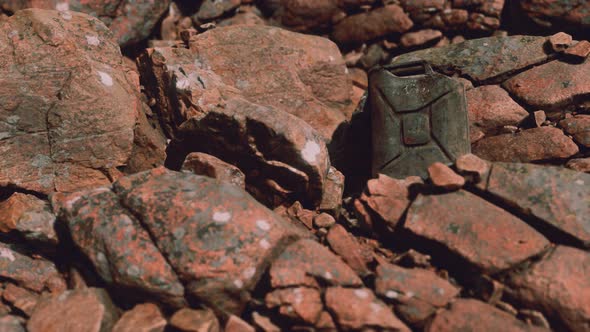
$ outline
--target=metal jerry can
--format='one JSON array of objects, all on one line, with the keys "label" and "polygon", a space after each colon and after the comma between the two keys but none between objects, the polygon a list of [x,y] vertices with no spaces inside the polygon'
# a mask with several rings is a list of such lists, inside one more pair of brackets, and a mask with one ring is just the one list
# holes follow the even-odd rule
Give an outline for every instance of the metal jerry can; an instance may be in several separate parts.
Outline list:
[{"label": "metal jerry can", "polygon": [[427,62],[418,61],[372,68],[369,72],[369,85],[367,105],[370,112],[372,129],[372,172],[374,177],[380,173],[396,178],[404,178],[408,176],[416,175],[426,179],[428,166],[435,162],[440,162],[450,165],[461,155],[470,152],[469,128],[464,87],[460,82],[441,74],[435,73]]}]

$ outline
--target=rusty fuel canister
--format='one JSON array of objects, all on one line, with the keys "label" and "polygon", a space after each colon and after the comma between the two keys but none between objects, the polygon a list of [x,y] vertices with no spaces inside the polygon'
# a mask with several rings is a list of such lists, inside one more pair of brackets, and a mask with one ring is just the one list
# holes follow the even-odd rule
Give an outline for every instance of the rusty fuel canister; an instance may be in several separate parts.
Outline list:
[{"label": "rusty fuel canister", "polygon": [[374,177],[380,173],[396,178],[403,178],[414,175],[427,178],[427,168],[431,163],[440,162],[450,165],[461,155],[470,152],[469,128],[464,87],[460,82],[433,71],[429,64],[423,61],[398,64],[376,67],[369,72],[368,108],[371,117],[372,135],[372,172]]}]

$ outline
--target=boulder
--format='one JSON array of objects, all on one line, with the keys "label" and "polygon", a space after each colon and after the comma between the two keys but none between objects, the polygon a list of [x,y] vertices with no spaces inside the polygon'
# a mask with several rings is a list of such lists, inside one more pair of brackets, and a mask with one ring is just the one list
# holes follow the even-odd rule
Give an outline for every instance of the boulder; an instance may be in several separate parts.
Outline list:
[{"label": "boulder", "polygon": [[26,9],[18,12],[3,23],[0,29],[0,105],[0,150],[5,158],[0,159],[0,186],[10,185],[27,190],[47,194],[56,191],[70,192],[81,188],[111,183],[107,171],[126,164],[132,151],[134,138],[134,128],[140,103],[134,86],[129,80],[123,67],[120,50],[108,28],[99,20],[85,14],[36,9]]},{"label": "boulder", "polygon": [[150,303],[144,303],[137,305],[130,310],[125,312],[116,323],[113,328],[112,332],[163,332],[167,324],[167,322],[157,305]]},{"label": "boulder", "polygon": [[487,134],[495,134],[504,126],[510,125],[515,126],[519,124],[530,115],[528,112],[511,98],[505,90],[496,85],[484,85],[467,91],[466,94],[468,109],[468,115],[470,123],[473,129],[480,130]]}]

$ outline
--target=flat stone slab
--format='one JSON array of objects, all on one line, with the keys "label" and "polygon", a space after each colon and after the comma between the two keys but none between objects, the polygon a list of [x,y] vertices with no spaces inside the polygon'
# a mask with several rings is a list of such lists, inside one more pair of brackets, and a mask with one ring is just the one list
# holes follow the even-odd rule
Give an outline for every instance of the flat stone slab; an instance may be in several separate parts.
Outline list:
[{"label": "flat stone slab", "polygon": [[544,50],[544,45],[547,39],[543,37],[515,35],[506,37],[492,37],[468,40],[462,43],[448,45],[443,47],[427,49],[401,55],[393,59],[393,64],[419,60],[426,60],[435,68],[447,74],[458,74],[477,82],[500,82],[515,72],[536,64],[546,61],[548,57]]},{"label": "flat stone slab", "polygon": [[494,163],[492,169],[488,184],[487,191],[519,209],[568,234],[590,247],[590,174],[575,171],[559,167],[549,167],[530,164],[506,163]]},{"label": "flat stone slab", "polygon": [[462,190],[443,195],[419,195],[409,208],[405,228],[417,236],[433,241],[442,245],[452,253],[461,257],[478,268],[488,273],[495,273],[509,268],[541,252],[549,245],[549,241],[520,219],[502,209],[467,191]]}]

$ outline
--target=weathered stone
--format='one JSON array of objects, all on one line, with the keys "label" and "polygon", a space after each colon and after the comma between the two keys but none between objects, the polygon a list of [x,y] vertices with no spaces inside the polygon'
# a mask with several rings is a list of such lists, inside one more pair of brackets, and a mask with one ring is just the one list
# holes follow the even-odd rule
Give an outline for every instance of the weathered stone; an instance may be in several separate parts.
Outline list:
[{"label": "weathered stone", "polygon": [[202,22],[211,20],[219,17],[235,9],[240,6],[241,0],[206,0],[201,3],[198,12],[194,16],[198,22]]},{"label": "weathered stone", "polygon": [[0,277],[14,282],[19,286],[32,290],[36,292],[40,292],[47,289],[55,293],[59,293],[67,288],[64,280],[59,273],[55,265],[51,262],[42,258],[31,258],[20,253],[16,250],[4,244],[0,244]]},{"label": "weathered stone", "polygon": [[255,328],[237,316],[233,315],[231,315],[227,321],[225,326],[224,328],[224,332],[256,332]]},{"label": "weathered stone", "polygon": [[566,55],[583,61],[585,59],[590,55],[590,43],[586,40],[582,40],[577,43],[569,48],[564,52]]},{"label": "weathered stone", "polygon": [[222,106],[218,106],[210,110],[207,115],[200,119],[193,118],[185,122],[180,128],[179,140],[172,143],[177,152],[170,154],[167,166],[173,169],[178,169],[185,155],[192,151],[201,151],[215,155],[225,161],[237,166],[246,173],[248,184],[257,189],[256,197],[270,206],[278,205],[274,200],[275,195],[285,200],[300,200],[307,206],[318,206],[321,202],[330,163],[327,149],[323,140],[313,129],[302,120],[284,112],[250,103],[242,99],[232,99]]},{"label": "weathered stone", "polygon": [[507,125],[517,125],[528,117],[529,113],[511,98],[505,90],[496,85],[485,85],[467,91],[466,94],[468,109],[468,115],[471,126],[474,126],[487,134],[492,134],[497,133],[500,128]]},{"label": "weathered stone", "polygon": [[213,156],[204,153],[194,152],[187,155],[181,167],[181,171],[190,172],[197,175],[203,175],[220,180],[220,181],[235,185],[243,189],[245,188],[245,176],[240,169]]},{"label": "weathered stone", "polygon": [[507,37],[492,37],[470,40],[457,44],[451,44],[444,47],[422,50],[401,55],[393,59],[393,63],[400,63],[424,59],[435,68],[447,74],[457,74],[465,76],[474,81],[492,83],[501,81],[512,73],[536,64],[544,62],[548,57],[544,50],[545,37],[527,36],[516,35]]},{"label": "weathered stone", "polygon": [[[404,180],[394,179],[380,173],[377,179],[372,179],[368,181],[366,191],[362,195],[359,203],[364,203],[366,207],[379,216],[389,228],[393,229],[397,224],[411,202],[409,188],[412,184],[416,183],[416,179],[412,178],[408,178]],[[372,220],[365,220],[371,228],[374,223]]]},{"label": "weathered stone", "polygon": [[434,272],[421,269],[407,269],[394,265],[378,265],[375,283],[375,292],[382,298],[395,304],[397,314],[405,321],[414,325],[421,323],[434,313],[437,309],[445,306],[455,297],[459,294],[459,289],[454,286],[447,281],[437,276]]},{"label": "weathered stone", "polygon": [[112,332],[163,332],[167,324],[167,322],[157,305],[150,303],[146,303],[142,304],[139,304],[123,314],[114,326]]},{"label": "weathered stone", "polygon": [[56,217],[52,212],[46,202],[32,195],[19,193],[15,193],[4,201],[0,201],[0,231],[5,232],[16,231],[23,235],[28,240],[55,245],[59,242],[54,227]]},{"label": "weathered stone", "polygon": [[94,332],[111,331],[118,317],[117,309],[111,301],[105,289],[91,288],[67,291],[60,295],[47,296],[40,300],[27,324],[27,330],[31,332],[60,332],[67,331]]},{"label": "weathered stone", "polygon": [[0,318],[0,330],[4,332],[26,332],[25,328],[24,328],[22,323],[23,319],[21,317],[13,315],[5,315],[1,317]]},{"label": "weathered stone", "polygon": [[417,236],[439,243],[452,253],[462,258],[476,267],[488,273],[495,273],[510,268],[527,259],[542,252],[549,244],[547,240],[524,222],[500,208],[466,191],[462,190],[443,195],[419,195],[409,208],[405,228]]},{"label": "weathered stone", "polygon": [[321,295],[319,290],[314,288],[300,287],[293,288],[277,289],[267,294],[265,298],[265,302],[267,307],[272,309],[278,307],[281,315],[312,325],[318,321],[323,310],[323,305]]},{"label": "weathered stone", "polygon": [[554,52],[561,52],[567,49],[571,44],[573,40],[571,35],[568,34],[563,32],[560,32],[553,35],[548,38],[548,41],[552,48]]},{"label": "weathered stone", "polygon": [[429,29],[426,29],[413,32],[409,32],[405,34],[400,38],[400,42],[402,46],[407,48],[419,46],[429,43],[434,42],[442,38],[443,35],[441,31],[437,30]]},{"label": "weathered stone", "polygon": [[[165,116],[165,128],[169,136],[174,136],[175,127],[191,116],[201,116],[226,98],[230,90],[232,94],[241,96],[253,103],[293,114],[307,122],[329,141],[334,131],[345,119],[343,112],[349,108],[352,85],[346,73],[344,61],[336,45],[328,39],[291,32],[274,27],[262,26],[230,26],[211,30],[193,37],[190,42],[190,50],[165,48],[148,51],[142,58],[140,69],[144,73],[143,83],[157,102],[157,111]],[[155,80],[145,79],[155,76]]]},{"label": "weathered stone", "polygon": [[332,34],[332,38],[339,43],[360,43],[365,42],[394,33],[400,33],[409,30],[414,24],[400,6],[396,5],[387,5],[384,7],[378,8],[368,12],[349,16],[335,25]]},{"label": "weathered stone", "polygon": [[581,0],[555,0],[551,1],[539,0],[525,0],[517,2],[526,15],[542,27],[566,28],[569,30],[581,30],[590,27],[590,5],[587,1]]},{"label": "weathered stone", "polygon": [[574,140],[579,144],[584,146],[590,149],[590,115],[576,115],[576,116],[559,121],[559,126],[568,134],[573,136]]},{"label": "weathered stone", "polygon": [[361,245],[358,241],[352,234],[348,233],[344,227],[338,224],[337,224],[330,228],[326,237],[327,242],[332,250],[337,254],[359,275],[363,277],[369,275],[371,272],[369,265],[373,260],[373,252],[366,247]]},{"label": "weathered stone", "polygon": [[2,293],[2,299],[28,316],[32,314],[33,310],[37,304],[38,300],[38,295],[31,292],[23,288],[18,287],[12,284],[8,284],[5,288]]},{"label": "weathered stone", "polygon": [[80,12],[89,14],[96,17],[109,27],[118,43],[123,46],[138,42],[147,37],[158,22],[163,13],[167,10],[170,0],[154,1],[144,0],[134,1],[122,0],[124,1],[101,0],[72,0],[64,2],[56,1],[16,0],[3,3],[4,8],[14,12],[17,10],[27,8],[55,9],[60,11],[61,16],[67,19],[75,12]]},{"label": "weathered stone", "polygon": [[206,309],[195,310],[195,309],[184,308],[174,313],[170,320],[170,325],[176,329],[183,332],[220,332],[220,325],[218,320],[212,310]]},{"label": "weathered stone", "polygon": [[528,164],[494,163],[487,190],[492,194],[524,212],[537,218],[542,222],[559,230],[590,246],[590,186],[590,174],[577,172],[559,167],[546,167],[538,165]]},{"label": "weathered stone", "polygon": [[434,318],[425,328],[425,332],[443,332],[466,331],[507,331],[522,332],[537,331],[539,332],[547,330],[533,328],[518,320],[513,316],[490,305],[473,299],[459,299],[452,303],[449,309],[444,310],[438,313]]},{"label": "weathered stone", "polygon": [[320,283],[337,286],[359,286],[363,283],[350,267],[344,263],[341,259],[330,252],[327,248],[312,240],[299,240],[288,247],[272,264],[270,270],[270,276],[271,284],[273,288],[305,286],[319,288]]},{"label": "weathered stone", "polygon": [[184,290],[172,268],[150,238],[150,234],[140,226],[140,221],[120,204],[118,196],[107,188],[98,188],[93,190],[78,192],[62,197],[57,196],[53,200],[54,206],[60,209],[60,214],[68,226],[71,237],[73,241],[93,264],[97,272],[106,282],[131,291],[139,291],[175,307],[184,305]]},{"label": "weathered stone", "polygon": [[119,195],[119,200],[131,214],[140,219],[150,234],[152,239],[184,284],[187,294],[222,310],[239,313],[272,257],[282,250],[285,244],[299,234],[292,226],[256,201],[248,194],[236,186],[222,183],[210,178],[158,168],[151,171],[140,173],[120,179],[114,183],[114,191]]},{"label": "weathered stone", "polygon": [[345,178],[343,174],[335,168],[331,166],[328,171],[325,182],[323,195],[322,196],[322,200],[319,206],[319,209],[338,217],[341,207],[344,190],[345,182]]},{"label": "weathered stone", "polygon": [[217,26],[221,27],[233,25],[266,25],[267,23],[261,16],[261,14],[256,7],[246,7],[242,6],[234,16],[228,17],[218,21]]},{"label": "weathered stone", "polygon": [[558,128],[546,126],[526,130],[513,134],[509,133],[496,136],[487,137],[476,142],[472,148],[474,154],[484,159],[492,161],[517,162],[546,161],[547,160],[568,158],[579,152],[578,146]]},{"label": "weathered stone", "polygon": [[476,177],[475,182],[485,186],[492,166],[491,163],[481,159],[473,154],[466,154],[458,158],[456,162],[456,167],[460,173],[467,175],[474,174]]},{"label": "weathered stone", "polygon": [[434,186],[442,188],[448,190],[455,190],[459,189],[465,185],[465,179],[461,176],[454,172],[451,168],[444,164],[439,162],[436,162],[429,166],[428,169],[429,176]]},{"label": "weathered stone", "polygon": [[380,330],[407,331],[411,331],[405,324],[394,315],[390,308],[380,301],[370,289],[364,288],[355,288],[330,287],[326,290],[325,299],[326,306],[333,314],[335,320],[342,329],[347,330],[361,330],[364,328],[376,328]]},{"label": "weathered stone", "polygon": [[47,194],[56,191],[74,191],[80,188],[110,183],[109,178],[102,171],[125,165],[133,148],[133,131],[140,102],[124,71],[120,50],[107,27],[98,20],[87,15],[73,12],[66,15],[62,12],[34,9],[26,9],[18,12],[7,20],[0,29],[0,98],[0,150],[5,157],[0,160],[0,186],[13,185],[23,189]]},{"label": "weathered stone", "polygon": [[289,1],[278,1],[280,4],[272,17],[286,27],[300,31],[313,29],[324,26],[331,23],[333,17],[339,12],[339,0],[293,0]]},{"label": "weathered stone", "polygon": [[252,313],[252,319],[255,325],[259,328],[264,332],[281,332],[281,329],[270,320],[270,318],[266,317],[255,311],[255,312]]},{"label": "weathered stone", "polygon": [[320,228],[329,228],[333,226],[336,222],[336,220],[330,215],[326,213],[321,213],[313,218],[313,223],[315,227]]},{"label": "weathered stone", "polygon": [[590,83],[583,78],[590,74],[590,61],[586,61],[580,64],[574,64],[555,60],[526,71],[515,76],[503,83],[503,87],[520,100],[527,105],[531,107],[548,111],[560,112],[567,108],[573,108],[579,103],[585,100],[590,93]]},{"label": "weathered stone", "polygon": [[590,173],[590,158],[579,158],[577,159],[571,159],[565,166],[571,169],[582,172]]},{"label": "weathered stone", "polygon": [[538,110],[540,111],[535,111],[533,114],[533,118],[535,126],[538,127],[539,127],[543,125],[547,119],[547,115],[546,114],[543,110]]},{"label": "weathered stone", "polygon": [[586,331],[590,329],[590,279],[586,278],[590,270],[590,253],[581,250],[564,246],[558,246],[551,253],[527,270],[513,274],[508,282],[512,288],[512,297],[527,307],[539,310],[555,321],[559,322],[559,326],[553,326],[555,330]]}]

